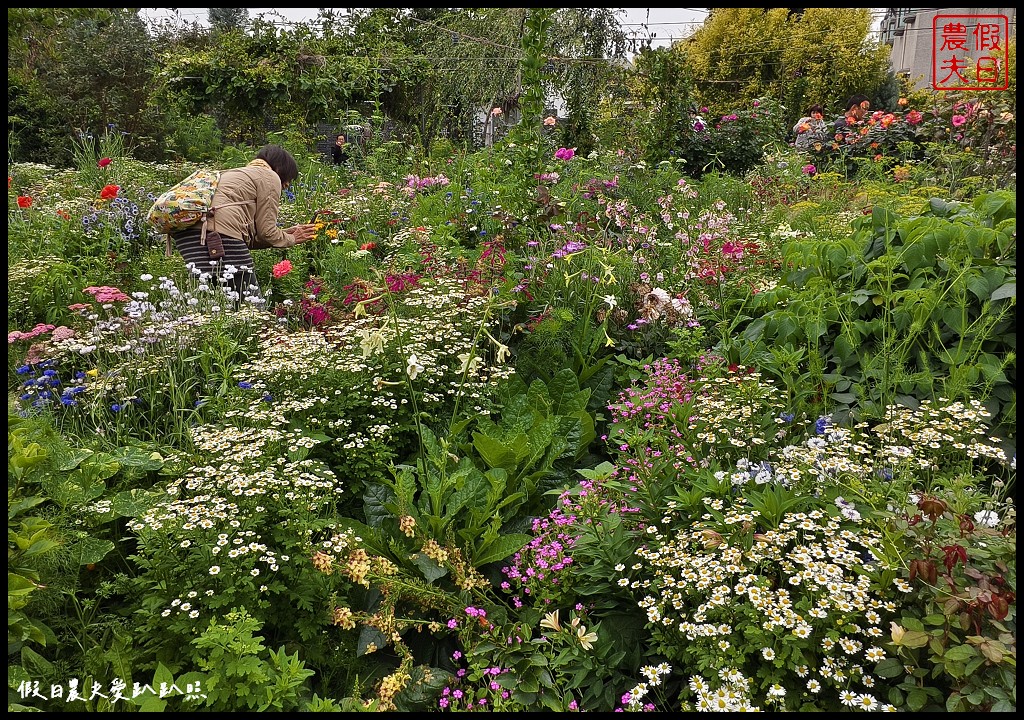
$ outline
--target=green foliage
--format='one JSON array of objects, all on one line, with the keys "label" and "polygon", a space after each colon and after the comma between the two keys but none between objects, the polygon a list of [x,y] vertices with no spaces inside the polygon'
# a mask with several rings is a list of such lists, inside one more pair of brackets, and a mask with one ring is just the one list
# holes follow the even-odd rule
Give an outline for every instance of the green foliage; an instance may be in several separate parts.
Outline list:
[{"label": "green foliage", "polygon": [[954,712],[975,711],[1011,711],[1015,709],[1016,617],[1011,608],[1015,595],[1015,542],[996,510],[983,510],[973,516],[984,522],[976,524],[969,513],[958,512],[940,497],[925,496],[894,524],[907,546],[913,601],[893,626],[891,637],[896,656],[879,663],[874,672],[895,684],[888,697],[897,708]]},{"label": "green foliage", "polygon": [[[914,404],[936,397],[963,399],[980,396],[993,414],[1000,435],[1015,438],[1015,360],[1010,317],[1015,303],[1015,205],[1011,193],[997,192],[979,197],[972,206],[933,199],[921,215],[902,218],[880,208],[856,223],[853,236],[836,241],[792,242],[785,249],[789,269],[779,287],[755,297],[756,319],[746,324],[738,341],[780,380],[792,382],[804,361],[794,364],[779,354],[785,348],[801,357],[821,356],[825,363],[812,369],[810,383],[818,387],[826,406],[861,416],[881,416],[886,405],[894,401]],[[802,378],[796,385],[808,386]]]},{"label": "green foliage", "polygon": [[302,709],[302,696],[307,679],[315,673],[306,668],[296,653],[288,655],[283,647],[276,651],[266,649],[261,637],[255,635],[262,627],[262,623],[240,606],[225,614],[221,624],[212,618],[208,627],[193,642],[197,655],[197,665],[206,672],[206,695],[204,705],[215,711],[233,710],[243,706],[251,711],[292,711]]}]

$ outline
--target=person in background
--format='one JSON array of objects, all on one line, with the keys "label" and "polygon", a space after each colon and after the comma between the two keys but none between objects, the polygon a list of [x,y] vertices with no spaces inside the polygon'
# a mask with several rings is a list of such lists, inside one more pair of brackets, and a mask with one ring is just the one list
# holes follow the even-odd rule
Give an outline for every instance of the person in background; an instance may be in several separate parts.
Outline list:
[{"label": "person in background", "polygon": [[811,148],[817,143],[827,141],[829,131],[823,118],[823,110],[821,104],[814,104],[809,107],[805,116],[800,118],[792,130],[796,136],[795,147],[804,150]]},{"label": "person in background", "polygon": [[331,149],[332,157],[334,164],[345,164],[350,158],[350,148],[345,134],[339,134],[336,138],[335,142]]},{"label": "person in background", "polygon": [[845,108],[845,114],[835,121],[835,130],[839,132],[858,124],[864,119],[870,109],[871,103],[865,95],[857,94],[850,97],[847,102]]},{"label": "person in background", "polygon": [[[259,288],[250,249],[287,248],[307,242],[315,237],[315,226],[311,224],[296,225],[286,229],[277,226],[282,192],[290,186],[299,175],[296,160],[289,152],[277,145],[266,145],[247,166],[222,171],[213,199],[205,245],[198,226],[173,234],[171,238],[186,264],[196,275],[212,272],[238,304],[245,296],[259,298]],[[223,256],[216,260],[210,258],[210,244],[223,243]]]}]

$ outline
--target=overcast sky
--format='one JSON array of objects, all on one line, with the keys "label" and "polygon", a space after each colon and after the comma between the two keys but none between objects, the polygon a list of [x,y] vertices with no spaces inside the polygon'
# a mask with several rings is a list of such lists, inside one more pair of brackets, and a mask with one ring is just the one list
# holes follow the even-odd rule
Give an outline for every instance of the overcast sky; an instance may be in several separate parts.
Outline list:
[{"label": "overcast sky", "polygon": [[[696,8],[625,8],[619,17],[627,36],[636,37],[655,36],[652,44],[655,48],[668,46],[672,41],[688,36],[707,16],[707,10]],[[319,8],[248,8],[251,18],[265,13],[267,20],[282,20],[288,22],[310,21],[317,17]],[[139,13],[144,17],[156,19],[172,18],[176,13],[184,21],[197,21],[205,25],[207,20],[207,8],[143,8]]]},{"label": "overcast sky", "polygon": [[[698,8],[621,8],[620,21],[628,37],[641,38],[653,36],[652,47],[666,47],[674,41],[687,37],[702,23],[708,14],[706,9]],[[263,14],[267,20],[289,22],[309,21],[315,19],[320,11],[316,8],[248,8],[251,18]],[[140,10],[141,16],[156,19],[179,17],[182,21],[207,23],[207,8],[145,8]],[[872,29],[876,31],[880,27],[883,9],[873,9]]]}]

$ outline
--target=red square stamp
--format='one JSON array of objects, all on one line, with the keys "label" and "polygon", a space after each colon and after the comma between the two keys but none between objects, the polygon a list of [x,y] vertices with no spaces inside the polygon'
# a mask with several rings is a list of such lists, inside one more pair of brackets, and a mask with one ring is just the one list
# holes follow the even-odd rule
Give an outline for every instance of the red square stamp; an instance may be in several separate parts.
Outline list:
[{"label": "red square stamp", "polygon": [[933,21],[933,46],[932,85],[937,90],[1004,90],[1009,87],[1008,66],[1008,18],[1004,15],[968,15],[936,14]]}]

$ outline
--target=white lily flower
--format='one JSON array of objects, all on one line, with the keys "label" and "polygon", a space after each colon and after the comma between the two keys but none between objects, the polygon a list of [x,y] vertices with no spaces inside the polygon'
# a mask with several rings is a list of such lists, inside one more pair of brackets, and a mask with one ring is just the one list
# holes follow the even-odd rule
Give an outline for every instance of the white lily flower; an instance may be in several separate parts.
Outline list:
[{"label": "white lily flower", "polygon": [[419,373],[425,369],[423,365],[419,363],[419,361],[415,353],[410,355],[407,361],[407,366],[406,371],[411,380],[415,380]]},{"label": "white lily flower", "polygon": [[357,333],[361,338],[360,345],[362,352],[362,357],[365,359],[376,352],[381,352],[384,348],[384,338],[379,329],[362,328]]},{"label": "white lily flower", "polygon": [[510,353],[508,346],[500,343],[498,343],[497,352],[497,357],[496,359],[499,364],[504,362],[506,360]]},{"label": "white lily flower", "polygon": [[478,356],[472,355],[468,352],[457,355],[458,359],[462,362],[459,372],[464,375],[467,372],[474,372],[482,362],[482,359]]},{"label": "white lily flower", "polygon": [[609,306],[609,309],[614,309],[617,305],[617,298],[613,295],[608,295],[603,298],[605,303]]}]

